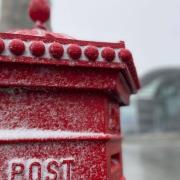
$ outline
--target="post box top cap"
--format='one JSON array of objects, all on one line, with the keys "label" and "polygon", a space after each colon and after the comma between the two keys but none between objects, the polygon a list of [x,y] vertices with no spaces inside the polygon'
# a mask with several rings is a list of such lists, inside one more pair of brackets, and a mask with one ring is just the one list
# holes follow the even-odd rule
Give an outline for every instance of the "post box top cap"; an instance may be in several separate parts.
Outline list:
[{"label": "post box top cap", "polygon": [[47,23],[50,17],[51,13],[51,11],[49,1],[50,0],[30,0],[29,6],[28,10],[30,18],[35,22],[35,26],[31,29],[17,29],[8,31],[8,33],[17,34],[27,35],[34,36],[58,38],[69,39],[73,39],[73,38],[67,35],[58,33],[54,33],[46,29],[48,28],[45,25],[46,21]]},{"label": "post box top cap", "polygon": [[29,15],[35,23],[35,27],[31,29],[26,29],[12,30],[5,33],[0,33],[0,61],[4,62],[8,61],[8,63],[12,61],[14,63],[38,64],[42,64],[60,66],[67,66],[75,68],[79,67],[99,69],[112,69],[117,72],[121,72],[127,81],[128,87],[129,85],[131,89],[134,94],[140,87],[139,81],[131,52],[127,50],[123,41],[120,41],[116,43],[87,41],[77,40],[67,35],[55,33],[50,31],[46,29],[45,23],[49,20],[50,16],[50,6],[48,0],[30,0],[29,9]]}]

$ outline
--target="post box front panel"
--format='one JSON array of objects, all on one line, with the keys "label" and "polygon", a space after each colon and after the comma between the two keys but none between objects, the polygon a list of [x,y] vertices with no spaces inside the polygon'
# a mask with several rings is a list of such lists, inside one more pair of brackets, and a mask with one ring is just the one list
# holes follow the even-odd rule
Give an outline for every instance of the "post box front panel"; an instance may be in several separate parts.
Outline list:
[{"label": "post box front panel", "polygon": [[0,129],[6,130],[13,129],[35,129],[58,130],[64,130],[80,132],[82,131],[91,132],[105,132],[105,121],[107,110],[107,103],[106,96],[102,94],[95,93],[64,91],[43,90],[34,90],[14,88],[0,88]]},{"label": "post box front panel", "polygon": [[71,142],[60,142],[38,143],[32,143],[8,144],[0,145],[0,179],[17,180],[31,179],[44,180],[50,179],[65,180],[86,180],[84,179],[92,180],[99,179],[103,180],[107,180],[107,172],[106,151],[105,144],[101,142],[87,142],[89,141],[79,142],[73,141]]},{"label": "post box front panel", "polygon": [[1,62],[0,71],[0,85],[5,86],[14,85],[18,85],[31,87],[35,86],[46,87],[69,88],[77,89],[81,88],[86,89],[98,89],[105,90],[107,89],[112,90],[116,90],[117,79],[119,76],[119,71],[110,69],[103,69],[73,68],[73,64],[71,67],[61,67],[42,65],[32,65],[27,66],[26,64],[15,64],[5,63]]}]

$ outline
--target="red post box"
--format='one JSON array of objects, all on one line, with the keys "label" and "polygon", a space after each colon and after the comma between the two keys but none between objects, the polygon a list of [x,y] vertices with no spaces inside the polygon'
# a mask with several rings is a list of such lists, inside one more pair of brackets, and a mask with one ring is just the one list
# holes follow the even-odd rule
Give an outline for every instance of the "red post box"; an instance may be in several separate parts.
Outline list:
[{"label": "red post box", "polygon": [[129,103],[129,96],[137,91],[139,87],[139,83],[131,53],[126,49],[124,42],[114,43],[107,43],[87,41],[75,40],[61,34],[57,34],[47,31],[43,24],[49,17],[50,10],[46,0],[32,0],[29,11],[31,17],[36,23],[36,27],[31,30],[17,30],[6,33],[0,33],[0,179],[5,180],[101,180],[123,180],[121,140],[121,130],[119,121],[120,117],[119,112],[119,106],[126,105]]}]

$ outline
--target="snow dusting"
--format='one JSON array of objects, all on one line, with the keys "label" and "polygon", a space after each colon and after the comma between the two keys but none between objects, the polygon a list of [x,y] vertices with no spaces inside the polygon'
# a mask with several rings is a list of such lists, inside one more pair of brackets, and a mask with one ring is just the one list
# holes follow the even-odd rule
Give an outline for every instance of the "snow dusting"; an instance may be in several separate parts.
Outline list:
[{"label": "snow dusting", "polygon": [[2,129],[4,130],[0,130],[0,140],[13,140],[30,139],[49,139],[64,138],[62,139],[71,138],[77,138],[81,137],[88,138],[103,138],[107,137],[107,134],[102,133],[88,132],[78,132],[66,131],[62,131],[58,130],[58,131],[49,130],[31,129]]}]

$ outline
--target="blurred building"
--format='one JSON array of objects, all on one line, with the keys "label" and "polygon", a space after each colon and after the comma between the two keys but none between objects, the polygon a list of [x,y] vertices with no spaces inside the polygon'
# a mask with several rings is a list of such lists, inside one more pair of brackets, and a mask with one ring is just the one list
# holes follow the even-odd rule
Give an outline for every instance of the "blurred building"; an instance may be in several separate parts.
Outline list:
[{"label": "blurred building", "polygon": [[180,81],[179,83],[180,75],[180,68],[173,68],[171,69],[159,69],[146,74],[141,79],[142,87],[137,96],[132,99],[132,105],[124,110],[122,114],[124,119],[123,121],[125,132],[129,133],[132,132],[149,132],[160,131],[164,132],[171,131],[180,131]]},{"label": "blurred building", "polygon": [[[1,22],[0,31],[6,31],[11,29],[15,29],[21,27],[25,28],[30,27],[28,28],[32,27],[32,24],[30,20],[29,19],[27,12],[28,4],[29,4],[29,0],[1,0]],[[24,14],[23,16],[21,15]]]},{"label": "blurred building", "polygon": [[25,28],[32,28],[34,25],[30,19],[27,13],[28,3],[29,5],[30,0],[0,0],[1,8],[0,12],[1,14],[1,19],[0,17],[1,23],[0,30],[1,32],[10,30],[15,29],[20,27]]},{"label": "blurred building", "polygon": [[154,131],[171,131],[180,130],[180,80],[179,82],[180,76],[180,69],[164,69],[160,70],[154,71],[145,75],[142,79],[142,85],[143,87],[141,91],[139,92],[137,100],[137,108],[138,114],[139,128],[141,132]]}]

